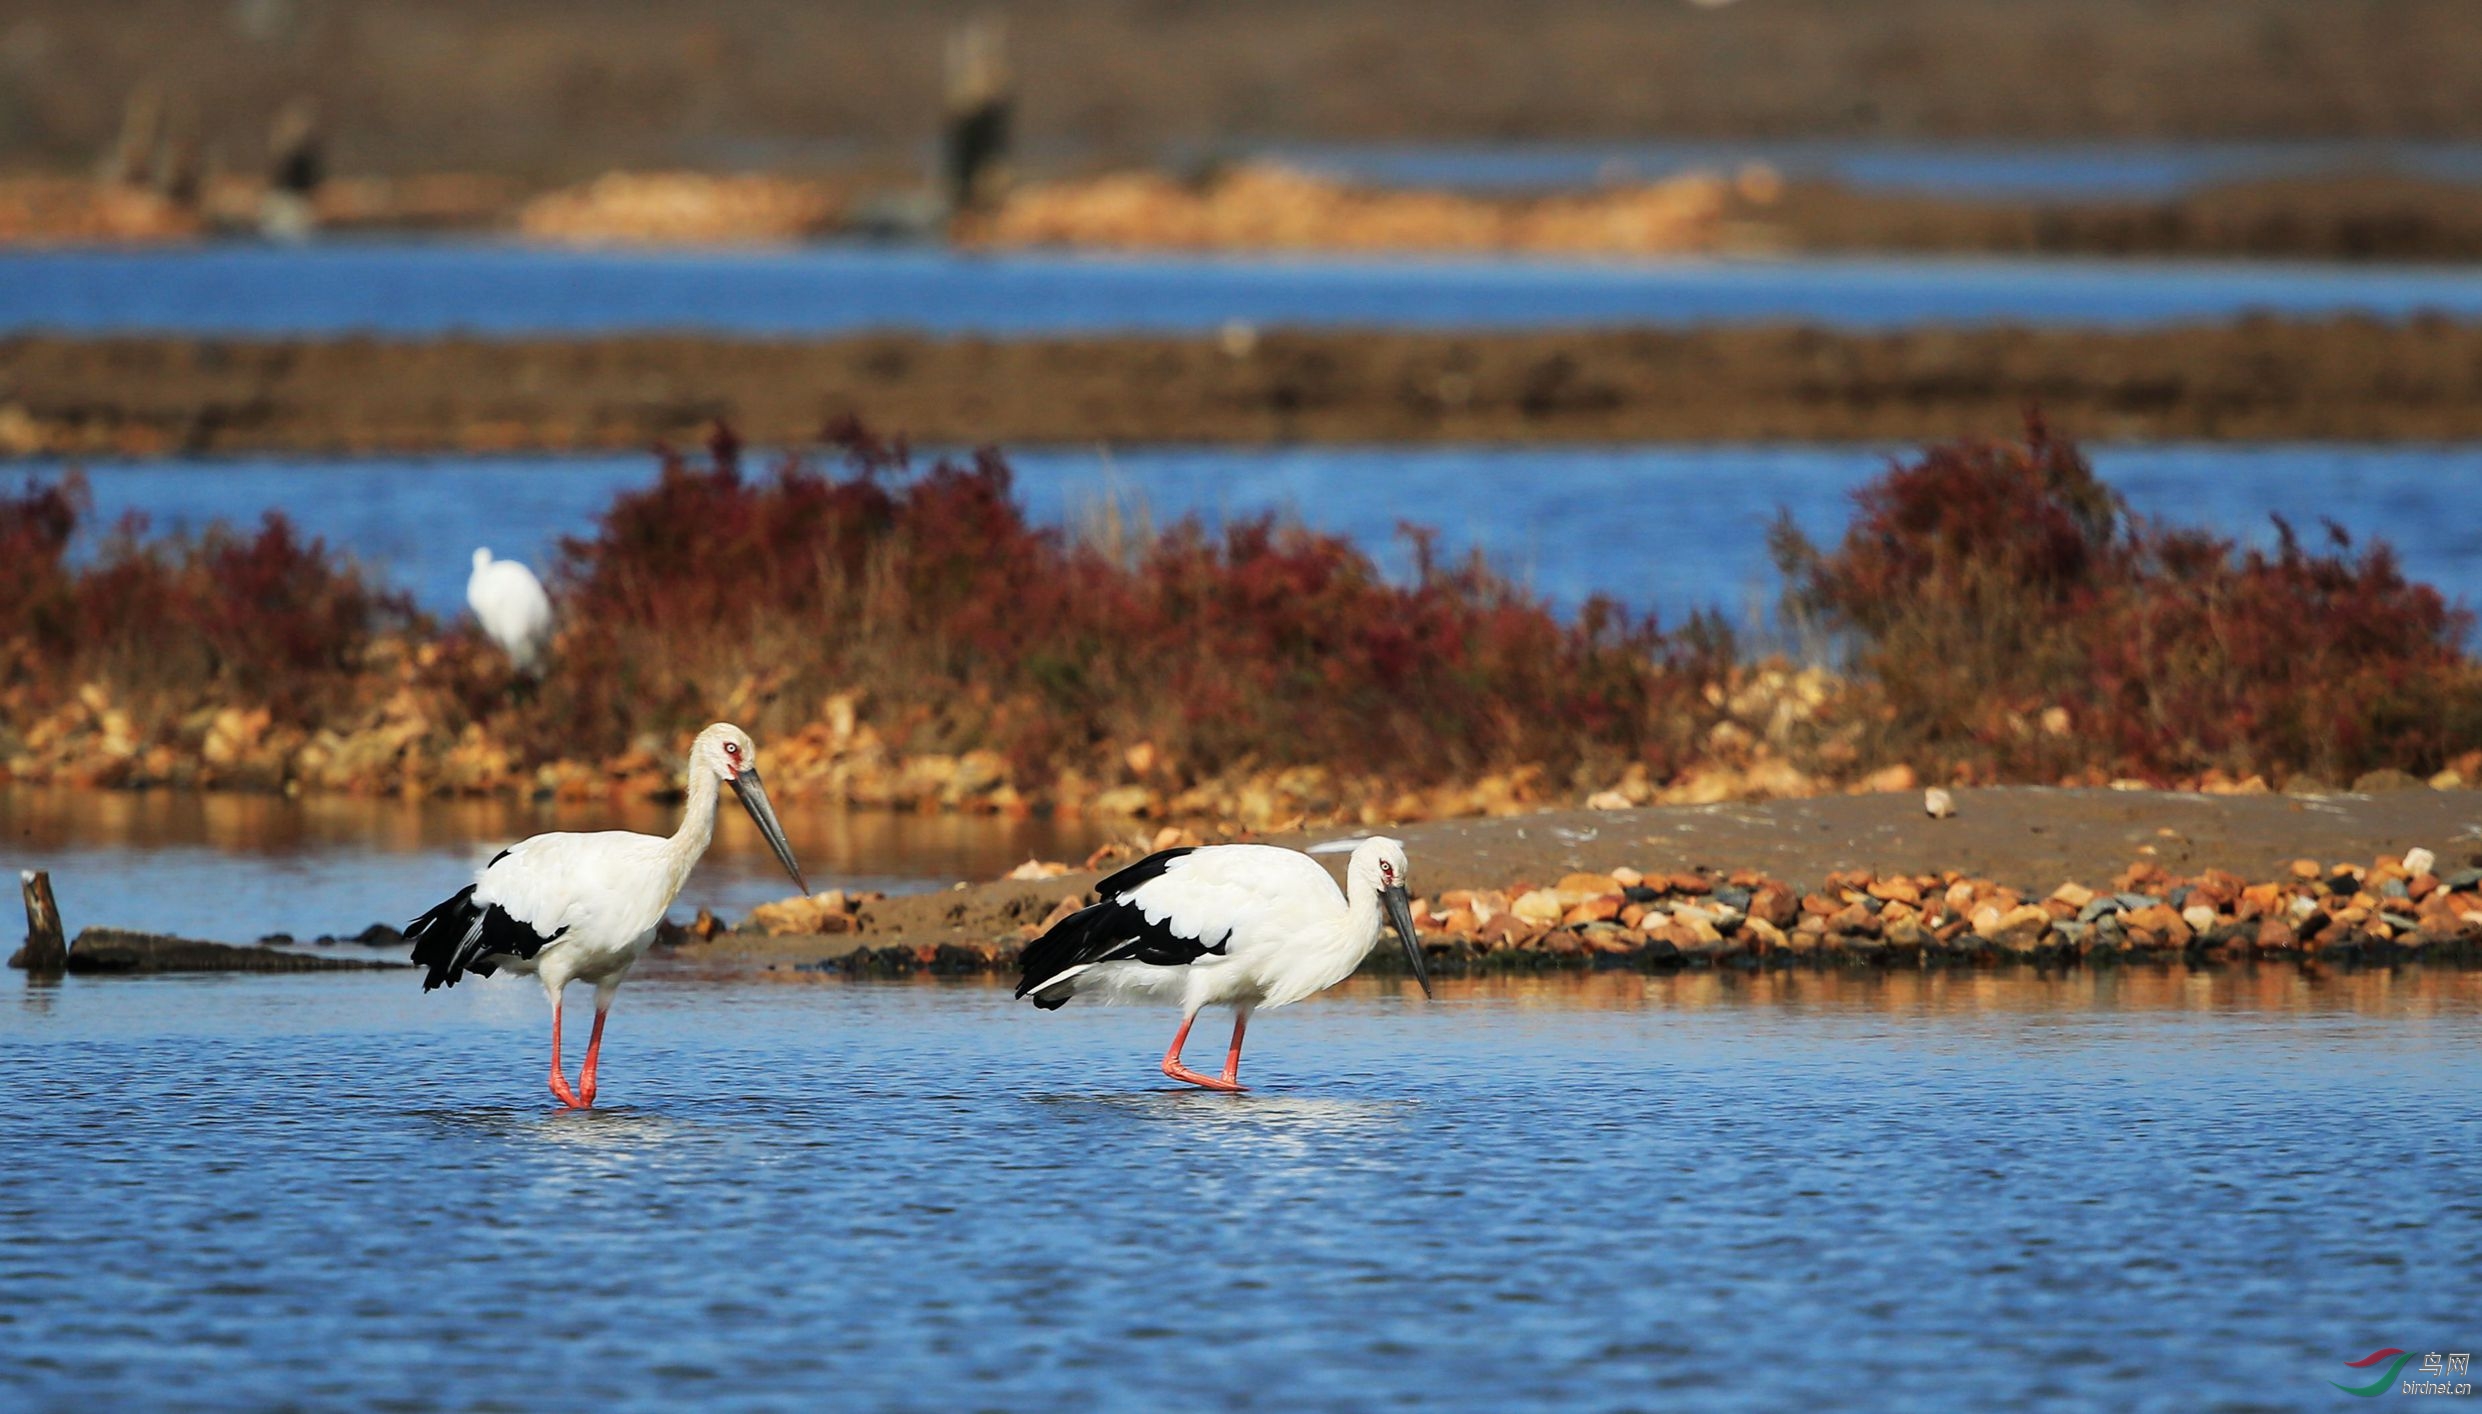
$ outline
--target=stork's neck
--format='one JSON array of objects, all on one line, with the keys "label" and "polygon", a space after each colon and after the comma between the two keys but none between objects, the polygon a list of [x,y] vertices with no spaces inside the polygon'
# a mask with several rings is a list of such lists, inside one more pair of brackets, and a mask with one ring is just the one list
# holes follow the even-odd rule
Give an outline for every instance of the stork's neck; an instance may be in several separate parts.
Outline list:
[{"label": "stork's neck", "polygon": [[668,843],[673,889],[676,893],[691,870],[711,844],[718,810],[719,780],[702,762],[693,761],[688,770],[686,783],[687,799],[682,820]]},{"label": "stork's neck", "polygon": [[1384,924],[1384,917],[1377,891],[1365,888],[1358,888],[1348,883],[1346,890],[1347,909],[1338,935],[1339,941],[1349,948],[1356,963],[1375,948],[1380,938]]}]

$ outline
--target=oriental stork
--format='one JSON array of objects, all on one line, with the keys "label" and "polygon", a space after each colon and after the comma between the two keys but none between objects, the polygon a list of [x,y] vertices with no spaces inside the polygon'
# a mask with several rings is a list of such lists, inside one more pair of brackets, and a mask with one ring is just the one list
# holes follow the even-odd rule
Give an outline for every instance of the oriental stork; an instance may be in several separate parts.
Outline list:
[{"label": "oriental stork", "polygon": [[495,558],[487,547],[474,550],[467,592],[468,603],[488,638],[502,649],[521,673],[534,674],[552,637],[553,613],[549,597],[537,577],[522,562]]},{"label": "oriental stork", "polygon": [[[552,1006],[550,1090],[566,1107],[591,1108],[606,1017],[620,982],[651,944],[661,920],[713,838],[720,785],[733,789],[796,887],[809,892],[758,773],[752,739],[737,726],[718,722],[699,733],[688,754],[686,810],[677,831],[667,838],[622,831],[541,834],[499,851],[464,889],[411,922],[406,931],[414,963],[427,968],[423,990],[455,984],[468,972],[488,977],[500,968],[537,977]],[[595,985],[595,1019],[579,1082],[573,1091],[565,1078],[561,1056],[561,1004],[564,987],[574,979]]]},{"label": "oriental stork", "polygon": [[[1246,1025],[1254,1008],[1284,1006],[1322,991],[1349,976],[1379,942],[1383,920],[1392,923],[1425,996],[1432,991],[1407,902],[1407,859],[1399,841],[1375,836],[1353,848],[1342,892],[1323,866],[1301,852],[1272,846],[1236,845],[1169,849],[1149,856],[1097,884],[1098,902],[1073,914],[1025,949],[1018,995],[1049,1011],[1080,995],[1109,1001],[1178,1000],[1182,1021],[1160,1066],[1174,1080],[1216,1091],[1242,1092],[1237,1075]],[[1182,1049],[1199,1011],[1220,1002],[1236,1011],[1231,1041],[1220,1078],[1193,1071],[1182,1062]]]}]

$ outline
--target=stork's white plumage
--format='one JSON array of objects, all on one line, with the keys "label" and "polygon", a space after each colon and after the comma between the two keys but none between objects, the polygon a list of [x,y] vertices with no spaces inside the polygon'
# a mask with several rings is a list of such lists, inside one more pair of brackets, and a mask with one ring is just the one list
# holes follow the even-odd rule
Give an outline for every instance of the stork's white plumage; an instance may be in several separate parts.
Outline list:
[{"label": "stork's white plumage", "polygon": [[537,668],[553,634],[553,612],[549,597],[537,577],[522,562],[494,558],[488,547],[475,549],[467,593],[469,605],[487,636],[506,653],[521,672],[533,673]]},{"label": "stork's white plumage", "polygon": [[[1392,922],[1425,995],[1431,991],[1407,901],[1405,851],[1393,838],[1370,838],[1353,848],[1342,891],[1320,863],[1297,851],[1263,845],[1229,845],[1161,851],[1099,882],[1097,903],[1073,914],[1026,948],[1018,996],[1050,1010],[1082,995],[1109,1001],[1177,1000],[1183,1020],[1161,1063],[1164,1075],[1213,1090],[1241,1091],[1236,1075],[1247,1021],[1254,1008],[1284,1006],[1322,991],[1349,976],[1378,944],[1384,922]],[[1211,1004],[1233,1005],[1236,1021],[1221,1078],[1193,1072],[1181,1060],[1183,1045],[1199,1011]]]},{"label": "stork's white plumage", "polygon": [[[424,990],[455,984],[468,972],[488,976],[501,968],[537,977],[552,1005],[550,1089],[572,1109],[592,1106],[604,1022],[619,984],[653,941],[659,923],[712,840],[720,786],[734,790],[789,876],[808,892],[756,768],[754,744],[740,728],[720,722],[703,730],[691,747],[687,769],[687,803],[680,826],[670,838],[619,831],[538,835],[499,851],[468,886],[408,925],[414,963],[427,968]],[[572,1091],[564,1075],[560,1051],[562,993],[572,979],[595,985],[595,1020],[579,1083]]]}]

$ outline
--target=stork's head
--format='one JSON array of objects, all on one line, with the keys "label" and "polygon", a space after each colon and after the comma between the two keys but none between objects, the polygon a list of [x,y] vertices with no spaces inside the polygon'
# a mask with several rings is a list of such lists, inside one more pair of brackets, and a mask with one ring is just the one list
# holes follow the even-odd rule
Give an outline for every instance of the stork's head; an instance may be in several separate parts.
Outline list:
[{"label": "stork's head", "polygon": [[690,771],[693,789],[698,788],[702,775],[709,776],[732,788],[783,867],[806,896],[809,892],[757,770],[755,742],[741,728],[728,723],[716,723],[701,731],[690,749]]},{"label": "stork's head", "polygon": [[1347,890],[1354,897],[1375,895],[1398,934],[1409,965],[1427,998],[1432,991],[1418,938],[1410,913],[1408,890],[1409,865],[1403,845],[1391,837],[1372,837],[1361,842],[1353,851],[1347,869]]},{"label": "stork's head", "polygon": [[494,558],[491,550],[487,547],[480,547],[473,552],[472,566],[477,573],[492,563]]}]

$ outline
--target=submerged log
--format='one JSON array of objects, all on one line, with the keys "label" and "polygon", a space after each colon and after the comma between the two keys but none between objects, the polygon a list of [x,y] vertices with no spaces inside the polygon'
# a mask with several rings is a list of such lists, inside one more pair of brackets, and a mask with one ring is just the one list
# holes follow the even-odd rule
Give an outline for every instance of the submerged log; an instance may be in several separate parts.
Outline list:
[{"label": "submerged log", "polygon": [[82,929],[67,956],[67,971],[74,973],[103,974],[136,974],[178,972],[294,972],[387,969],[406,965],[392,960],[335,958],[294,952],[271,946],[240,946],[104,927]]},{"label": "submerged log", "polygon": [[21,888],[27,920],[26,944],[10,959],[10,965],[34,973],[57,973],[65,969],[67,951],[57,906],[47,871],[21,871]]}]

